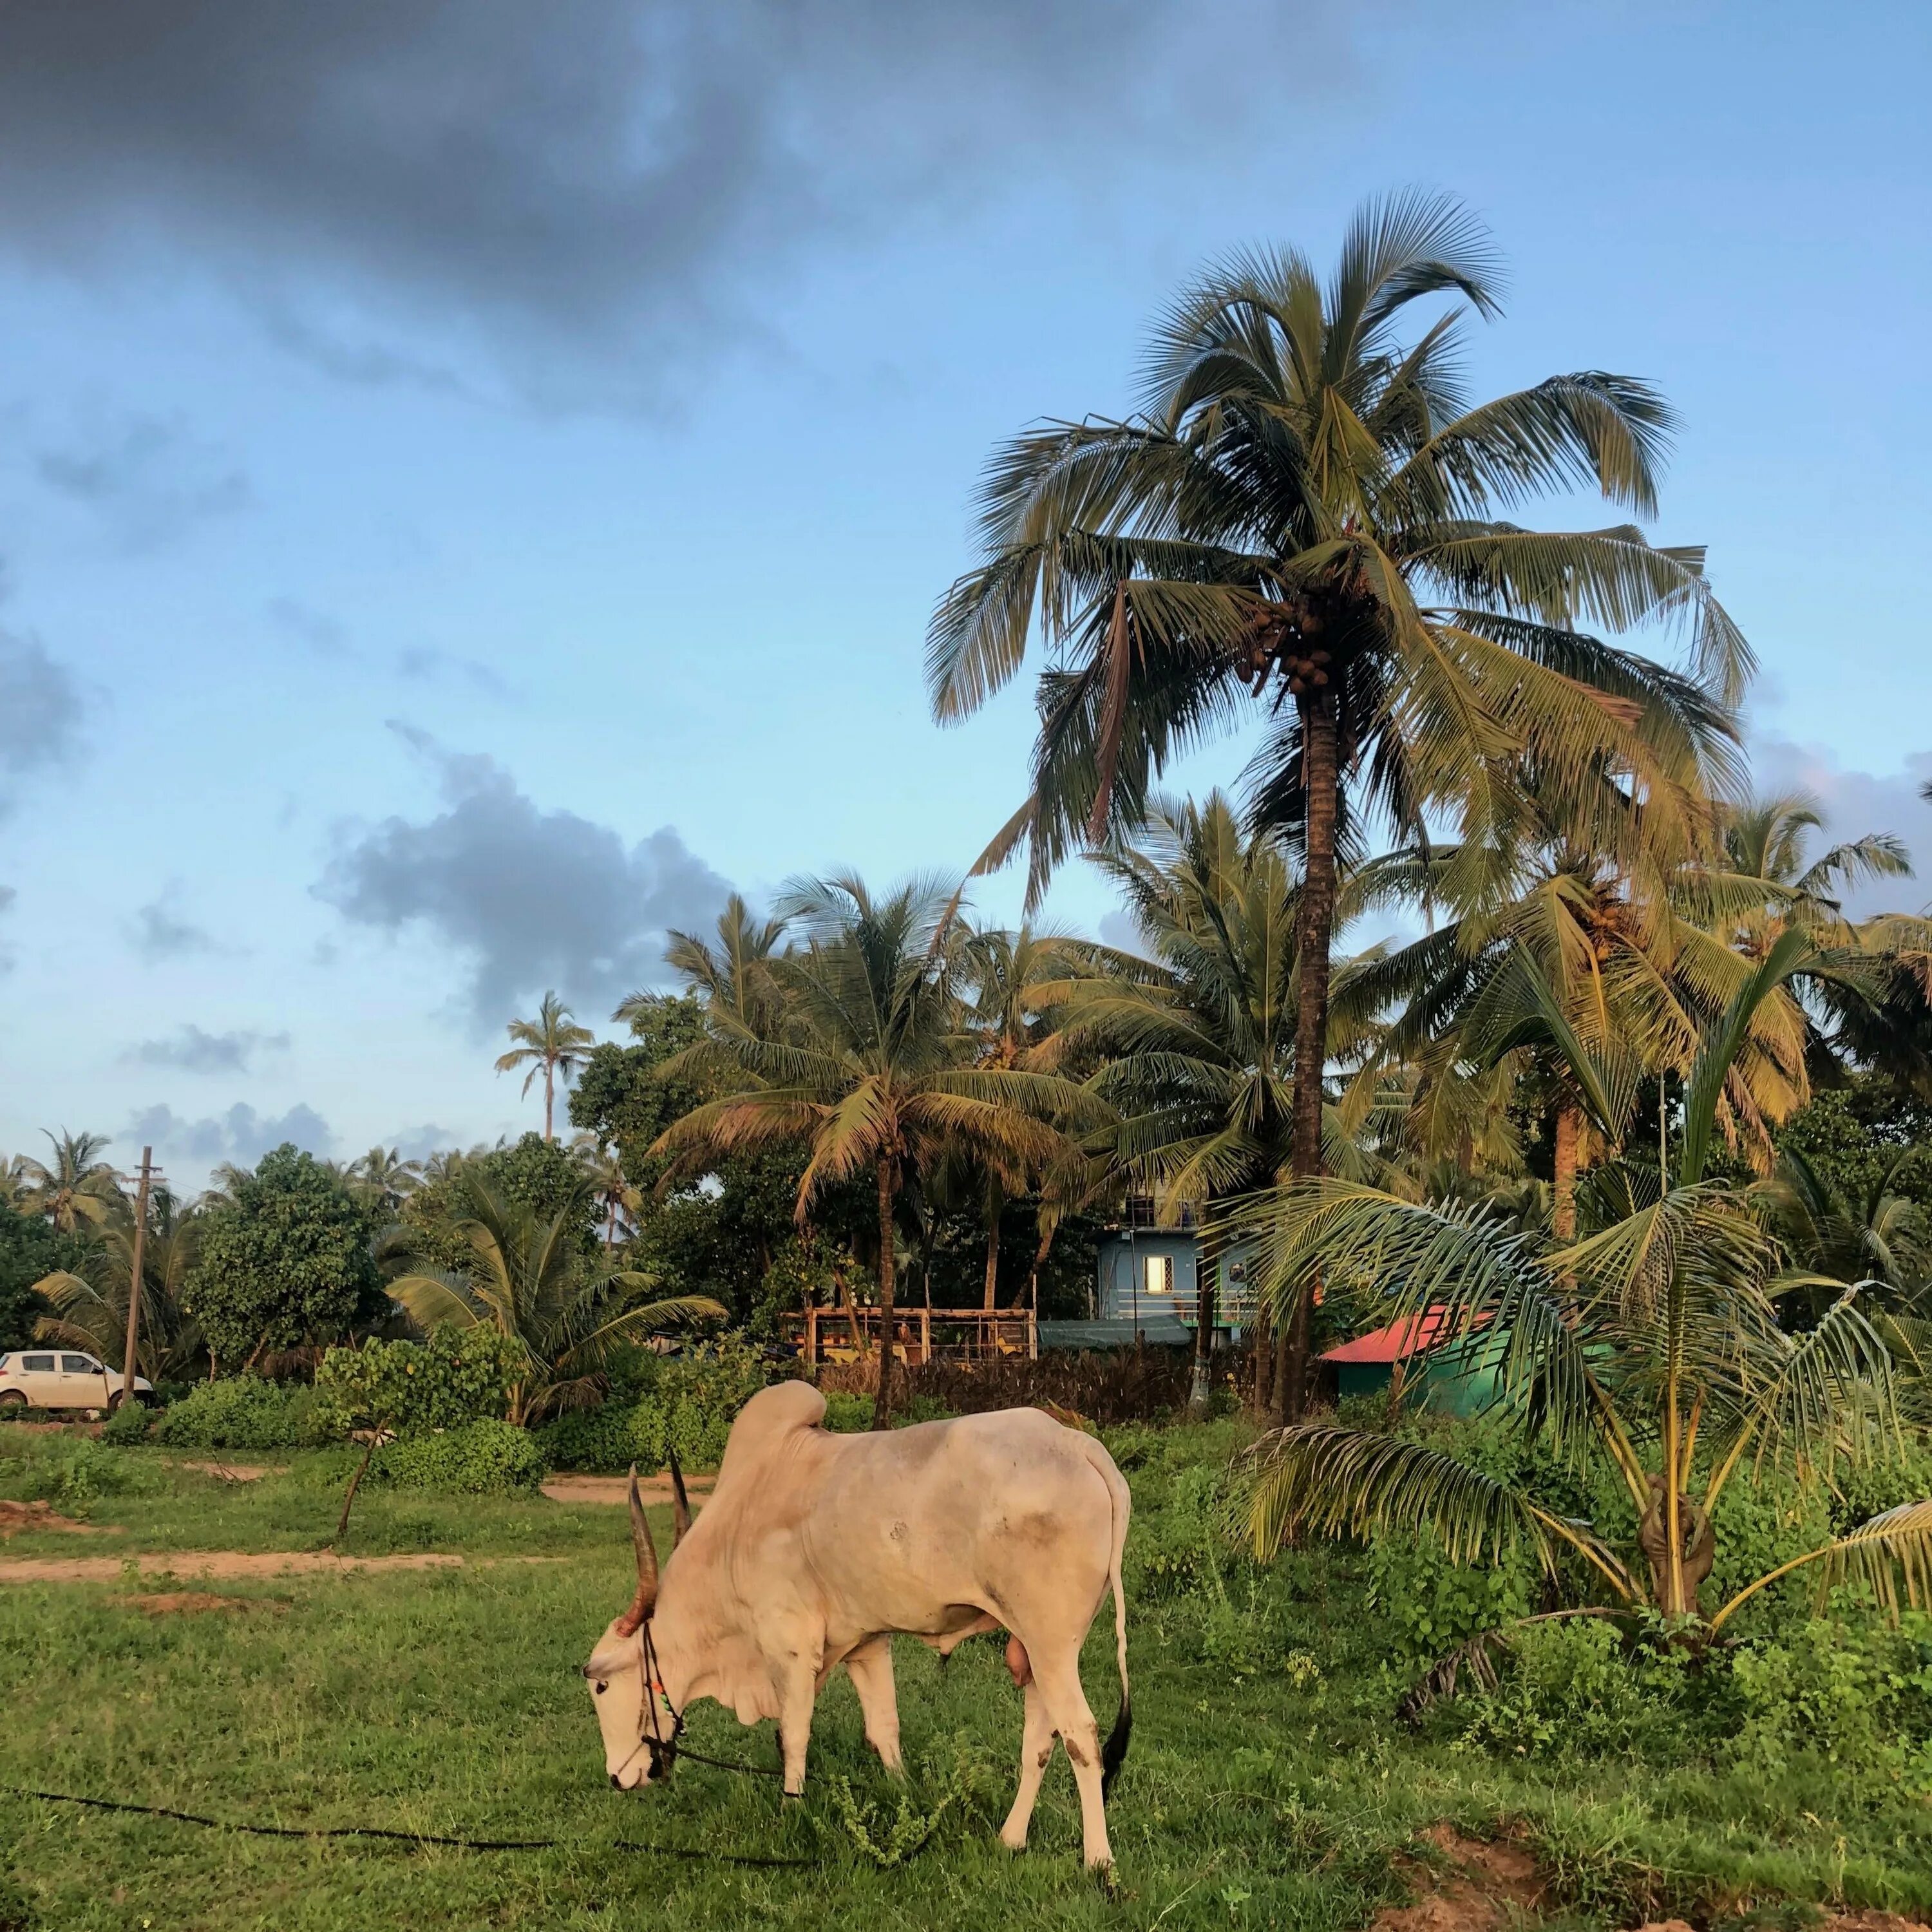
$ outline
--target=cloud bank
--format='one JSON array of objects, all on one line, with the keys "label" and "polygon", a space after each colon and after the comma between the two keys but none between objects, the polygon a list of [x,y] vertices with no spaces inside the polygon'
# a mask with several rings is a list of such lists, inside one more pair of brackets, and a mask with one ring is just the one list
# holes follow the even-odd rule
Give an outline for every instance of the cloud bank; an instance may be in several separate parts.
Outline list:
[{"label": "cloud bank", "polygon": [[83,709],[80,687],[71,670],[52,658],[38,640],[0,629],[0,816],[4,816],[17,801],[17,781],[63,762],[78,744]]},{"label": "cloud bank", "polygon": [[173,1036],[140,1042],[124,1056],[130,1064],[196,1073],[247,1073],[259,1052],[284,1052],[290,1046],[290,1036],[286,1032],[268,1035],[242,1029],[214,1034],[192,1023],[185,1023]]},{"label": "cloud bank", "polygon": [[326,1154],[332,1148],[334,1138],[325,1120],[304,1103],[298,1103],[279,1116],[263,1117],[247,1103],[237,1103],[222,1113],[197,1118],[184,1118],[164,1103],[136,1112],[118,1139],[124,1144],[153,1146],[165,1153],[214,1165],[226,1162],[248,1167],[286,1141],[312,1154]]},{"label": "cloud bank", "polygon": [[479,1034],[499,1029],[525,1003],[554,987],[596,1016],[636,986],[662,980],[666,930],[706,923],[730,892],[728,883],[687,848],[674,827],[665,826],[628,848],[618,832],[566,811],[543,812],[490,757],[448,752],[422,733],[398,727],[399,734],[436,766],[446,810],[421,823],[394,817],[344,841],[314,890],[355,923],[392,934],[418,926],[457,950],[471,964],[466,994],[471,1019]]}]

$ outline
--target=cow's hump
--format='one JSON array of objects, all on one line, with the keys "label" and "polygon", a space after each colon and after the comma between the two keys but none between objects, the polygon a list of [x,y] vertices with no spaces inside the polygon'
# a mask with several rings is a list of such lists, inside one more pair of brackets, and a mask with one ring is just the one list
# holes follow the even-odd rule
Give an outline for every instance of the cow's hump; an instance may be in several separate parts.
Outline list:
[{"label": "cow's hump", "polygon": [[806,1382],[792,1380],[772,1385],[754,1394],[740,1412],[730,1430],[719,1474],[720,1486],[744,1468],[763,1462],[786,1438],[820,1426],[827,1408],[824,1395]]}]

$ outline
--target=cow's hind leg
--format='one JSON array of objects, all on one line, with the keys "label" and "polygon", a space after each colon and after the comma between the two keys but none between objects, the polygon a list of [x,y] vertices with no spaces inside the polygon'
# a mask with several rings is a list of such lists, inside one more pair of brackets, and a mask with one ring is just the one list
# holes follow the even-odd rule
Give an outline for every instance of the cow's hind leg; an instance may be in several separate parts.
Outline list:
[{"label": "cow's hind leg", "polygon": [[844,1666],[857,1693],[862,1713],[866,1738],[878,1754],[886,1771],[896,1775],[903,1771],[890,1636],[880,1636],[862,1644],[847,1655]]},{"label": "cow's hind leg", "polygon": [[1043,1695],[1053,1727],[1058,1731],[1072,1765],[1082,1804],[1084,1860],[1089,1867],[1111,1865],[1113,1862],[1105,1816],[1100,1742],[1096,1725],[1086,1699],[1079,1674],[1078,1641],[1064,1645],[1028,1644],[1035,1684]]},{"label": "cow's hind leg", "polygon": [[1029,1679],[1024,1686],[1024,1711],[1022,1759],[1018,1784],[1013,1804],[1000,1834],[1002,1843],[1015,1852],[1025,1849],[1031,1817],[1046,1768],[1054,1751],[1054,1731],[1045,1700],[1037,1684]]}]

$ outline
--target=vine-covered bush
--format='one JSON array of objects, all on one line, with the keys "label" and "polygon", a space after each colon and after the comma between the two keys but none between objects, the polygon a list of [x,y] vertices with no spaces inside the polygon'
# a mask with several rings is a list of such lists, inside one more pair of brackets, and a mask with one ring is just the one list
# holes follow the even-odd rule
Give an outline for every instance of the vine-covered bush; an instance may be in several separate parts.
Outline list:
[{"label": "vine-covered bush", "polygon": [[686,1468],[714,1468],[722,1458],[731,1422],[747,1400],[774,1378],[775,1366],[757,1348],[729,1336],[672,1358],[640,1352],[614,1379],[612,1397],[596,1408],[566,1413],[536,1432],[546,1457],[556,1468],[620,1474],[633,1462],[646,1472],[663,1467],[673,1448]]},{"label": "vine-covered bush", "polygon": [[505,1495],[534,1491],[547,1472],[543,1454],[529,1432],[501,1420],[486,1418],[436,1432],[402,1437],[381,1448],[373,1461],[371,1473],[376,1479],[403,1486],[472,1495]]},{"label": "vine-covered bush", "polygon": [[186,1397],[164,1411],[152,1429],[152,1438],[169,1447],[229,1450],[273,1450],[316,1447],[342,1438],[338,1417],[319,1400],[316,1390],[305,1386],[277,1384],[258,1377],[244,1376],[198,1384]]},{"label": "vine-covered bush", "polygon": [[458,1428],[477,1420],[502,1418],[509,1390],[524,1365],[517,1344],[481,1324],[440,1328],[425,1343],[370,1338],[357,1347],[335,1347],[328,1351],[316,1374],[319,1402],[340,1436],[354,1427],[378,1427],[405,1436]]}]

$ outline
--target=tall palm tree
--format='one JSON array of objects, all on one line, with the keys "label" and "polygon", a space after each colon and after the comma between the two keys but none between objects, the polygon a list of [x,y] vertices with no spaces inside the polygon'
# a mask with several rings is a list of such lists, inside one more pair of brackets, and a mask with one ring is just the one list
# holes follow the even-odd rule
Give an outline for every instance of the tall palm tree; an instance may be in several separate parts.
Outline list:
[{"label": "tall palm tree", "polygon": [[646,1300],[656,1285],[652,1276],[612,1263],[587,1262],[574,1244],[578,1210],[571,1204],[551,1218],[506,1198],[472,1174],[466,1181],[467,1209],[454,1225],[470,1250],[465,1274],[405,1275],[388,1284],[389,1294],[424,1330],[446,1323],[489,1324],[520,1349],[526,1366],[510,1394],[508,1420],[520,1426],[595,1399],[598,1376],[618,1351],[676,1326],[725,1318],[726,1310],[708,1297],[684,1296]]},{"label": "tall palm tree", "polygon": [[382,1213],[392,1215],[399,1210],[404,1200],[422,1184],[425,1174],[422,1160],[403,1159],[399,1148],[385,1148],[380,1144],[350,1165],[344,1176],[352,1196]]},{"label": "tall palm tree", "polygon": [[[1285,1180],[1292,1170],[1299,886],[1285,842],[1271,832],[1244,832],[1231,801],[1216,790],[1203,804],[1154,802],[1142,832],[1096,857],[1124,896],[1152,956],[1109,952],[1110,975],[1066,988],[1058,1042],[1070,1050],[1090,1048],[1106,1058],[1090,1084],[1120,1115],[1112,1138],[1115,1160],[1154,1198],[1160,1220]],[[1279,1421],[1286,1391],[1286,1333],[1257,1350],[1256,1406]],[[1203,1259],[1197,1335],[1197,1393],[1204,1405],[1213,1324],[1212,1246]],[[1338,1009],[1330,1014],[1329,1054],[1336,1053]]]},{"label": "tall palm tree", "polygon": [[560,1080],[567,1088],[596,1043],[591,1030],[578,1024],[554,991],[545,992],[536,1021],[515,1019],[506,1029],[514,1046],[499,1058],[495,1064],[499,1073],[529,1067],[521,1091],[526,1095],[540,1072],[544,1084],[544,1140],[554,1142],[554,1089]]},{"label": "tall palm tree", "polygon": [[64,1233],[100,1226],[124,1208],[117,1172],[96,1156],[109,1143],[109,1137],[84,1132],[76,1134],[63,1129],[58,1135],[45,1132],[53,1152],[50,1162],[22,1156],[18,1164],[20,1181],[19,1199],[24,1212],[46,1217]]},{"label": "tall palm tree", "polygon": [[[1354,219],[1326,289],[1304,256],[1288,250],[1232,257],[1184,294],[1154,330],[1139,416],[1052,424],[1012,442],[992,459],[981,496],[984,561],[953,585],[932,622],[926,665],[935,713],[949,721],[973,712],[1019,669],[1036,618],[1054,662],[1040,678],[1033,791],[981,863],[1030,844],[1034,890],[1076,840],[1096,843],[1140,817],[1152,778],[1212,730],[1271,720],[1252,775],[1262,811],[1290,827],[1304,850],[1292,1162],[1299,1175],[1320,1172],[1326,1009],[1339,853],[1362,808],[1378,808],[1405,837],[1423,836],[1430,811],[1455,815],[1466,839],[1504,835],[1517,817],[1516,776],[1527,754],[1592,849],[1611,849],[1634,792],[1654,835],[1667,823],[1689,846],[1714,774],[1732,768],[1734,704],[1750,665],[1748,647],[1705,584],[1700,550],[1654,548],[1633,526],[1554,536],[1501,520],[1534,495],[1585,486],[1648,516],[1672,420],[1662,399],[1640,380],[1587,370],[1466,408],[1454,363],[1463,310],[1496,314],[1494,262],[1481,230],[1454,202],[1412,194],[1368,206]],[[1697,677],[1681,677],[1585,633],[1584,623],[1620,631],[1652,620],[1688,627]],[[1456,305],[1406,343],[1397,332],[1418,300],[1442,295]],[[1306,1310],[1293,1316],[1291,1408],[1304,1392]]]},{"label": "tall palm tree", "polygon": [[[752,915],[741,894],[730,894],[716,922],[716,946],[693,934],[674,929],[669,934],[665,959],[703,998],[709,1011],[730,1016],[733,1024],[763,1035],[776,1028],[783,1010],[783,994],[772,966],[780,955],[786,922],[781,916],[759,920]],[[619,1006],[614,1017],[628,1022],[634,1002],[649,996],[636,995]]]},{"label": "tall palm tree", "polygon": [[614,1253],[617,1239],[627,1223],[634,1226],[644,1207],[644,1193],[626,1174],[617,1148],[586,1131],[574,1137],[570,1152],[581,1168],[604,1226],[606,1256]]},{"label": "tall palm tree", "polygon": [[[962,949],[962,968],[970,994],[967,1014],[974,1063],[988,1068],[1037,1069],[1049,1065],[1052,1008],[1071,982],[1094,975],[1096,950],[1085,941],[1024,924],[1016,932],[994,928],[975,931]],[[1044,1186],[1048,1176],[1006,1161],[979,1162],[980,1205],[987,1228],[982,1306],[989,1311],[997,1306],[1001,1218],[1006,1202],[1015,1193]]]},{"label": "tall palm tree", "polygon": [[1672,1186],[1657,1200],[1580,1242],[1551,1245],[1480,1212],[1414,1203],[1339,1181],[1306,1183],[1251,1204],[1238,1218],[1262,1245],[1258,1268],[1265,1291],[1280,1300],[1318,1266],[1326,1281],[1386,1320],[1418,1322],[1431,1313],[1438,1335],[1475,1337],[1496,1372],[1496,1406],[1578,1474],[1606,1465],[1626,1493],[1636,1530],[1628,1539],[1550,1508],[1524,1489],[1471,1467],[1450,1453],[1399,1435],[1312,1424],[1282,1430],[1256,1447],[1251,1526],[1258,1547],[1269,1550],[1297,1526],[1357,1535],[1390,1528],[1432,1537],[1460,1562],[1491,1559],[1509,1546],[1533,1550],[1551,1573],[1567,1550],[1618,1605],[1721,1627],[1766,1584],[1814,1563],[1826,1582],[1855,1576],[1895,1603],[1900,1577],[1914,1603],[1932,1589],[1932,1498],[1886,1513],[1750,1582],[1706,1617],[1699,1594],[1717,1556],[1716,1503],[1729,1484],[1768,1463],[1814,1484],[1828,1480],[1835,1463],[1882,1453],[1896,1434],[1892,1361],[1857,1289],[1840,1282],[1827,1312],[1802,1336],[1784,1332],[1773,1300],[1778,1252],[1742,1192],[1704,1178],[1719,1092],[1752,1006],[1788,976],[1805,943],[1797,931],[1781,936],[1708,1037],[1690,1085],[1681,1161]]},{"label": "tall palm tree", "polygon": [[991,1163],[1047,1165],[1062,1146],[1049,1116],[1090,1117],[1095,1108],[1076,1085],[1051,1073],[971,1064],[972,1040],[960,992],[962,932],[954,917],[957,892],[934,880],[915,880],[877,899],[856,877],[800,881],[780,908],[805,939],[804,949],[771,963],[785,1004],[771,1032],[728,1006],[712,1009],[713,1036],[668,1062],[665,1073],[724,1094],[673,1124],[650,1151],[675,1159],[674,1173],[724,1153],[788,1142],[809,1149],[795,1205],[801,1226],[823,1188],[870,1172],[877,1186],[881,1347],[874,1426],[890,1426],[896,1288],[895,1219],[899,1194],[909,1173],[961,1149]]}]

